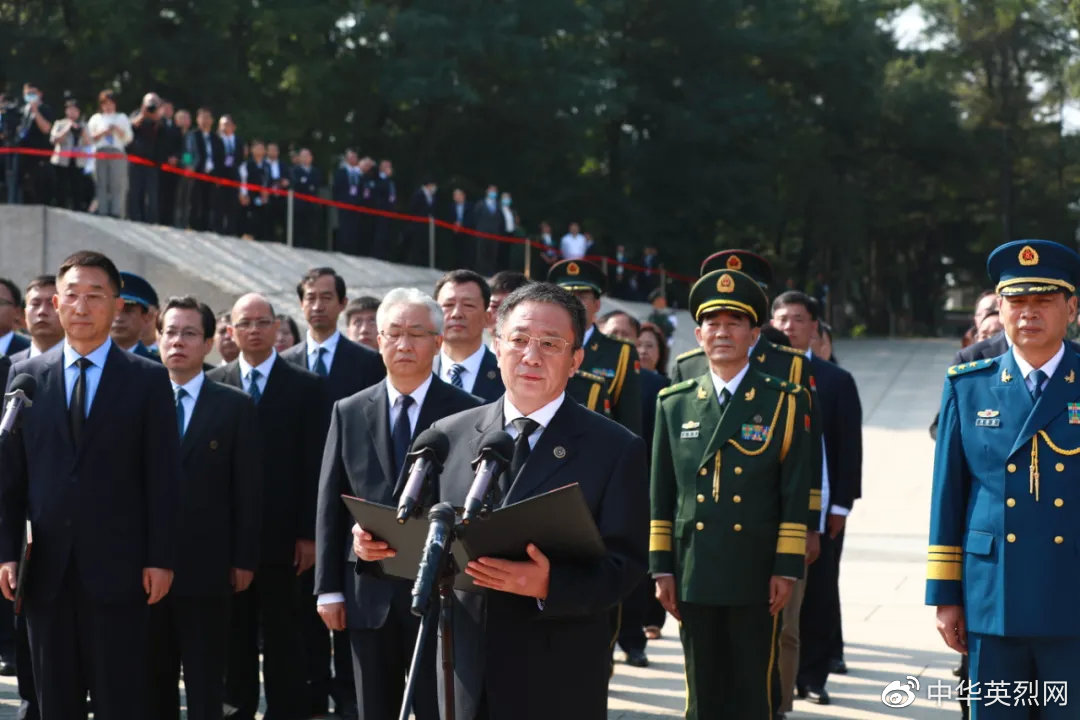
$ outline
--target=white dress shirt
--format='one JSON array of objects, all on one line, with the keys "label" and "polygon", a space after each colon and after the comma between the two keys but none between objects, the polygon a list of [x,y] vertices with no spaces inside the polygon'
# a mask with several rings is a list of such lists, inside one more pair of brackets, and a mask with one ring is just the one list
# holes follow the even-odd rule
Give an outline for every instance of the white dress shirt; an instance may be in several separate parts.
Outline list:
[{"label": "white dress shirt", "polygon": [[[832,514],[846,516],[850,513],[849,509],[836,505],[830,507],[830,501],[831,497],[824,432],[822,432],[822,437],[821,441],[822,449],[822,486],[821,490],[823,510],[820,515],[818,532],[824,534],[827,529],[827,515]],[[808,360],[812,359],[813,355],[811,348],[805,351]]]},{"label": "white dress shirt", "polygon": [[748,362],[732,379],[726,382],[710,369],[710,374],[717,398],[720,399],[720,393],[725,389],[727,389],[729,396],[733,396],[742,380],[748,372],[750,365]]},{"label": "white dress shirt", "polygon": [[555,399],[531,414],[526,415],[516,408],[511,402],[508,395],[504,395],[504,410],[505,430],[516,441],[518,432],[512,421],[519,418],[526,417],[537,422],[539,426],[528,439],[530,450],[534,448],[540,437],[552,420],[554,416],[565,400],[565,391]]},{"label": "white dress shirt", "polygon": [[446,353],[445,343],[440,353],[439,377],[444,381],[451,384],[451,368],[456,364],[462,365],[463,369],[459,375],[464,391],[471,393],[475,385],[486,349],[482,342],[476,351],[459,363],[452,360]]},{"label": "white dress shirt", "polygon": [[[1049,360],[1040,368],[1047,375],[1042,384],[1043,390],[1056,371],[1065,354],[1065,345],[1063,343],[1054,356]],[[1025,380],[1025,384],[1029,392],[1034,392],[1034,381],[1031,377],[1031,373],[1036,369],[1020,356],[1013,347],[1013,356]]]},{"label": "white dress shirt", "polygon": [[332,367],[337,345],[341,336],[340,331],[336,331],[320,345],[312,336],[309,329],[307,336],[306,342],[307,358],[307,364],[308,368],[311,372],[315,372],[315,368],[318,358],[318,352],[321,347],[325,350],[323,359],[328,375]]},{"label": "white dress shirt", "polygon": [[567,233],[562,238],[560,242],[560,251],[564,259],[578,259],[586,256],[588,249],[588,241],[585,235],[580,233],[574,234]]},{"label": "white dress shirt", "polygon": [[196,376],[183,385],[179,385],[170,380],[174,395],[174,402],[180,389],[185,390],[187,394],[181,401],[184,411],[184,427],[180,428],[181,434],[185,434],[190,424],[197,400],[205,379],[205,372],[199,372]]},{"label": "white dress shirt", "polygon": [[238,357],[239,366],[241,374],[242,389],[247,392],[250,386],[251,376],[252,369],[257,369],[261,373],[256,383],[261,397],[265,394],[268,377],[277,358],[277,353],[275,349],[272,349],[270,356],[258,366],[252,367],[246,360],[242,352]]},{"label": "white dress shirt", "polygon": [[103,368],[112,345],[111,337],[100,346],[83,357],[65,341],[63,349],[63,356],[66,392],[66,404],[70,406],[74,388],[79,375],[79,370],[75,363],[78,358],[85,357],[90,360],[91,364],[86,370],[85,405],[84,411],[87,418],[90,413],[96,392],[103,372]]}]

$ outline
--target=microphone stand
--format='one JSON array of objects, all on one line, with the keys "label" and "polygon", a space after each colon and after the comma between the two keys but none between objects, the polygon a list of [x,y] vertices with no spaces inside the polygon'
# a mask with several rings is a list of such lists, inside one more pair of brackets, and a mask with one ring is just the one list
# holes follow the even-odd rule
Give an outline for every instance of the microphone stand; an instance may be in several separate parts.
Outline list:
[{"label": "microphone stand", "polygon": [[[445,551],[441,561],[437,589],[439,600],[437,615],[438,638],[442,638],[441,651],[441,666],[443,681],[442,703],[444,711],[441,720],[455,720],[454,654],[453,615],[453,595],[454,579],[460,570],[456,565],[451,550],[453,543],[460,535],[464,527],[459,514],[455,511],[456,520],[450,530]],[[399,720],[408,720],[413,707],[417,674],[420,669],[426,637],[434,631],[436,612],[434,608],[429,608],[423,616],[414,648],[399,716]],[[492,482],[484,499],[482,518],[490,511],[491,500],[499,494],[497,483]]]}]

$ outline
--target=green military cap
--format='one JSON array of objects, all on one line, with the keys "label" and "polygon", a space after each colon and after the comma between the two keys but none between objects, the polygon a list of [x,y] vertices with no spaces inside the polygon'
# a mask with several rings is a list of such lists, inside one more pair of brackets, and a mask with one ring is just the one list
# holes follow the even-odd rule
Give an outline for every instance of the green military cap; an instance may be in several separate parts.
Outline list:
[{"label": "green military cap", "polygon": [[723,269],[740,271],[749,275],[765,288],[769,287],[773,281],[773,270],[771,264],[763,257],[748,250],[736,249],[729,249],[712,254],[702,262],[699,275],[703,276],[713,271]]},{"label": "green military cap", "polygon": [[721,310],[735,311],[748,316],[754,326],[760,326],[767,316],[769,305],[768,299],[764,291],[754,278],[743,272],[725,269],[711,272],[699,279],[691,289],[689,299],[689,308],[698,324],[706,314]]},{"label": "green military cap", "polygon": [[571,292],[586,290],[591,290],[599,296],[606,291],[607,280],[605,274],[601,268],[590,262],[581,260],[563,260],[552,265],[548,271],[547,280]]}]

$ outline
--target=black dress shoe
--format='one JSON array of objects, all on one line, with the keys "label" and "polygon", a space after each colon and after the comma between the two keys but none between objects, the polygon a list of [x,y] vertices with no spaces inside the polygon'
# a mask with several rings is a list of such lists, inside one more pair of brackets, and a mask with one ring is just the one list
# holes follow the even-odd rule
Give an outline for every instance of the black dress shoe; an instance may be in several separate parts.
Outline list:
[{"label": "black dress shoe", "polygon": [[830,698],[827,690],[823,687],[816,687],[808,686],[806,689],[805,699],[809,702],[821,705],[826,705],[830,704]]},{"label": "black dress shoe", "polygon": [[626,664],[635,667],[644,668],[649,666],[649,662],[645,652],[642,650],[627,651],[625,660]]},{"label": "black dress shoe", "polygon": [[830,660],[829,671],[832,674],[844,675],[848,674],[848,670],[845,661],[841,658],[837,659]]},{"label": "black dress shoe", "polygon": [[800,699],[805,699],[807,696],[807,689],[805,685],[801,685],[797,684],[796,687],[796,697]]}]

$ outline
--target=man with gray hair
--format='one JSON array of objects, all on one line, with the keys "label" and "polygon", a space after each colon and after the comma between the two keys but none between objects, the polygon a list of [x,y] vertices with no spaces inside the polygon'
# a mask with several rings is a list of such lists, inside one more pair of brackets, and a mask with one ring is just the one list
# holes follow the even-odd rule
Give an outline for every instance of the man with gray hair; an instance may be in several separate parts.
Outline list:
[{"label": "man with gray hair", "polygon": [[[500,306],[496,324],[496,353],[506,392],[501,400],[460,413],[433,424],[449,436],[451,449],[440,479],[439,500],[463,506],[473,478],[471,463],[486,432],[505,431],[515,440],[511,465],[499,482],[501,506],[519,502],[576,482],[604,543],[605,554],[593,559],[550,556],[533,544],[521,549],[521,559],[482,557],[467,564],[465,571],[485,593],[454,593],[455,710],[459,720],[549,720],[553,718],[605,718],[611,635],[608,611],[638,583],[645,573],[648,496],[644,442],[635,434],[567,397],[566,385],[582,361],[586,309],[572,293],[550,283],[531,283],[511,293]],[[380,561],[395,552],[355,525],[353,549],[363,563]]]},{"label": "man with gray hair", "polygon": [[307,717],[305,678],[300,630],[296,617],[297,577],[314,564],[314,524],[318,474],[327,418],[322,381],[318,376],[279,357],[273,346],[279,323],[268,299],[254,292],[238,299],[232,309],[232,323],[228,330],[241,353],[235,360],[206,374],[208,378],[246,391],[256,404],[264,474],[260,555],[253,582],[248,589],[233,596],[225,702],[234,709],[231,719],[253,720],[259,705],[259,630],[263,639],[263,671],[268,714],[288,720]]},{"label": "man with gray hair", "polygon": [[[382,577],[375,563],[347,561],[352,538],[340,498],[342,493],[389,505],[397,504],[407,471],[405,456],[413,438],[436,420],[481,404],[479,399],[440,380],[431,369],[442,342],[443,311],[431,297],[415,289],[396,288],[388,293],[377,310],[378,346],[387,370],[386,379],[334,404],[322,465],[317,505],[315,590],[318,594],[319,614],[330,630],[350,632],[358,709],[362,718],[395,718],[403,694],[406,674],[420,620],[410,615],[412,581]],[[416,693],[415,712],[418,720],[438,720],[435,684],[434,643],[428,643]]]}]

